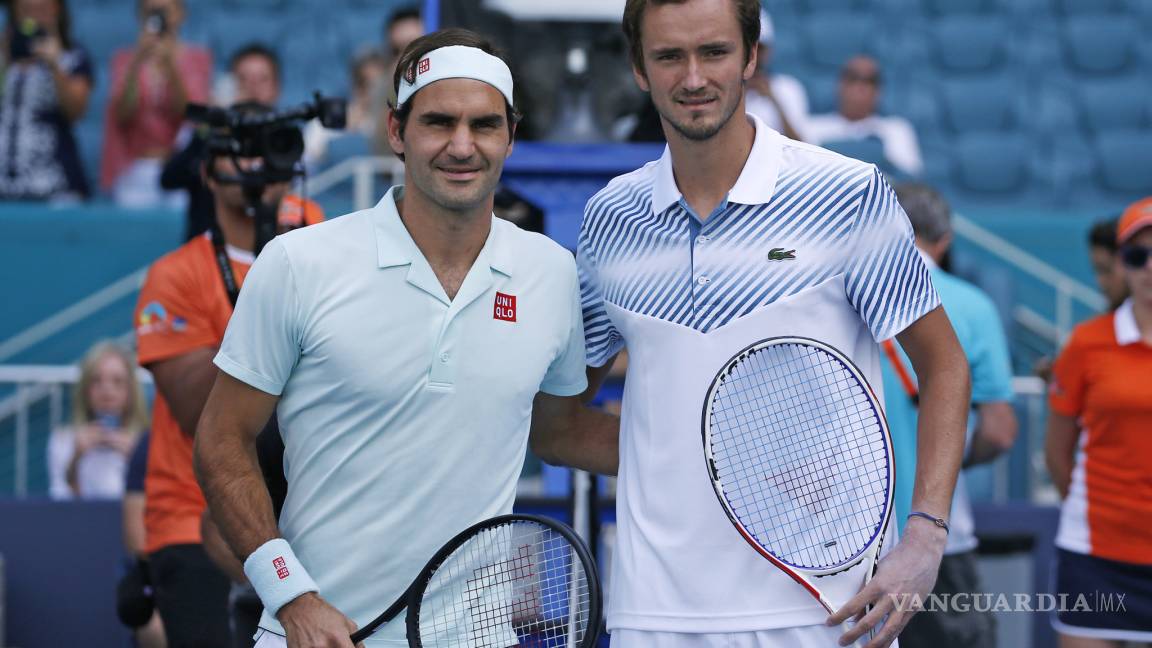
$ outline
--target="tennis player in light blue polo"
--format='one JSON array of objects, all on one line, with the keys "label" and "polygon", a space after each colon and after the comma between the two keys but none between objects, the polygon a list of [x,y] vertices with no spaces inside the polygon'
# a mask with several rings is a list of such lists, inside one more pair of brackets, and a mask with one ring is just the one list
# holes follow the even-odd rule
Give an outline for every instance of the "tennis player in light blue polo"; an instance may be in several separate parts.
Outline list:
[{"label": "tennis player in light blue polo", "polygon": [[[584,341],[577,274],[572,254],[541,235],[527,232],[492,216],[493,193],[511,146],[515,122],[511,73],[486,42],[467,31],[433,33],[412,43],[397,67],[397,106],[389,116],[389,142],[406,163],[404,187],[393,187],[377,206],[276,238],[265,248],[251,270],[215,362],[221,371],[198,428],[195,464],[214,518],[265,606],[257,646],[350,646],[349,632],[372,619],[400,595],[431,555],[449,538],[477,521],[510,511],[530,432],[533,442],[564,455],[562,439],[590,429],[614,440],[616,419],[583,407],[579,397],[586,389]],[[284,441],[288,494],[277,522],[254,459],[253,440],[275,407]],[[365,642],[369,645],[405,645],[403,622],[393,622]]]}]

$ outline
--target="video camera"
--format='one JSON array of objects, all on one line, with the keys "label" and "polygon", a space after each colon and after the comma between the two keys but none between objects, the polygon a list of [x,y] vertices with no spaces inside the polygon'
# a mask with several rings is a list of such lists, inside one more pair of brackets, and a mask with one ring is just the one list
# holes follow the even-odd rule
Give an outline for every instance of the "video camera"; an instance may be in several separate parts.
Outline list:
[{"label": "video camera", "polygon": [[[297,123],[317,118],[325,128],[342,129],[346,126],[346,103],[344,99],[325,97],[315,92],[313,100],[294,109],[279,112],[255,105],[241,105],[226,109],[190,103],[185,111],[188,120],[208,126],[207,147],[209,158],[228,157],[236,164],[237,176],[227,176],[215,173],[213,165],[209,165],[209,172],[217,182],[239,184],[249,187],[262,187],[272,183],[289,181],[303,172],[299,163],[304,152],[303,135]],[[260,158],[263,164],[247,168],[238,163],[242,158]]]}]

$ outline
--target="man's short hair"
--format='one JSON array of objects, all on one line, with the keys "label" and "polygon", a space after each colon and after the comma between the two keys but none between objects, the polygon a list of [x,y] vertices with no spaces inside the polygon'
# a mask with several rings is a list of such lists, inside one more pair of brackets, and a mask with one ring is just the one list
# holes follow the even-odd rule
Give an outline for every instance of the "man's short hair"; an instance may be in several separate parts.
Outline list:
[{"label": "man's short hair", "polygon": [[[644,65],[641,27],[644,14],[649,5],[662,6],[672,4],[684,4],[690,0],[627,0],[624,8],[622,27],[629,45],[631,60],[636,69],[644,73]],[[759,0],[732,0],[737,12],[744,49],[744,60],[747,64],[756,48],[760,37],[760,17],[761,5]]]},{"label": "man's short hair", "polygon": [[422,20],[422,14],[420,8],[415,5],[401,7],[390,13],[384,24],[384,34],[386,38],[389,31],[398,23],[405,20]]},{"label": "man's short hair", "polygon": [[1107,249],[1110,253],[1114,253],[1118,250],[1117,231],[1118,217],[1114,217],[1095,222],[1089,231],[1089,243],[1090,247],[1097,247]]},{"label": "man's short hair", "polygon": [[906,213],[911,223],[915,236],[929,243],[937,243],[952,232],[951,219],[951,208],[942,195],[929,185],[921,183],[903,183],[895,187],[895,193],[898,201]]},{"label": "man's short hair", "polygon": [[278,82],[281,80],[281,69],[279,57],[274,50],[261,43],[253,42],[242,47],[233,53],[229,60],[229,70],[234,71],[239,63],[244,59],[253,56],[261,57],[267,60],[272,68],[275,77]]},{"label": "man's short hair", "polygon": [[[414,78],[416,65],[427,54],[442,47],[455,46],[473,47],[507,62],[499,51],[486,39],[472,31],[458,28],[451,28],[433,32],[420,37],[413,41],[400,56],[393,74],[392,87],[392,98],[399,94],[400,83],[405,73],[411,71]],[[402,136],[414,102],[410,99],[397,109],[393,101],[392,106],[400,126],[400,132]],[[507,125],[510,135],[515,124],[519,121],[521,116],[512,105],[505,100]]]}]

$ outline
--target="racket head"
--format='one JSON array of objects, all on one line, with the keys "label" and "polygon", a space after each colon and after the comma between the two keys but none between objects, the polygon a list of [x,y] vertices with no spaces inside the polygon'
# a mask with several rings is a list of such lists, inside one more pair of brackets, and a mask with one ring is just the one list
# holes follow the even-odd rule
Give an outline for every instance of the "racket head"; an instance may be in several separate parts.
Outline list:
[{"label": "racket head", "polygon": [[793,570],[820,576],[838,573],[859,564],[879,546],[891,515],[895,471],[891,438],[879,401],[861,372],[845,355],[829,345],[810,338],[790,336],[764,339],[738,352],[720,369],[708,390],[702,416],[702,434],[709,477],[719,501],[735,527],[752,547],[819,597],[819,593]]},{"label": "racket head", "polygon": [[407,593],[406,634],[411,647],[440,648],[463,646],[501,648],[519,645],[546,648],[594,648],[600,635],[602,593],[596,567],[584,542],[566,525],[541,516],[512,514],[491,518],[466,529],[445,544],[420,572]]}]

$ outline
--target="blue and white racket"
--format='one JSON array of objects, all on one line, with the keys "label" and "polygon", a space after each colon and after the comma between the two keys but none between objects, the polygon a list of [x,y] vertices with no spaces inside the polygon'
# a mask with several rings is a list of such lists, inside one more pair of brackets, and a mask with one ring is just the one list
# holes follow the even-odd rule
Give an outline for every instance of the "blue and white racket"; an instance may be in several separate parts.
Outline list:
[{"label": "blue and white racket", "polygon": [[836,574],[869,560],[864,584],[871,578],[892,510],[894,471],[892,442],[881,406],[859,369],[839,351],[813,339],[779,336],[758,342],[730,358],[714,379],[705,400],[702,429],[707,468],[718,499],[737,530],[754,549],[807,590],[831,614],[835,609],[811,578]]}]

